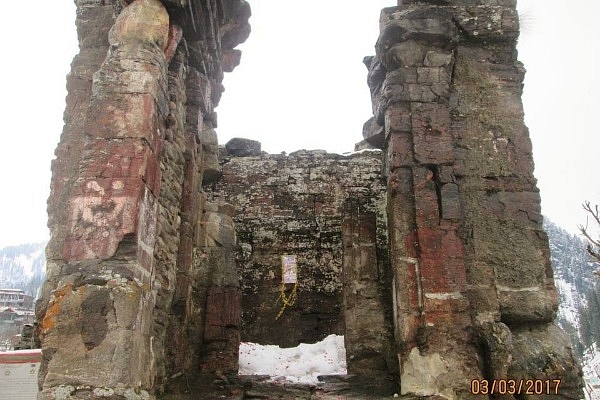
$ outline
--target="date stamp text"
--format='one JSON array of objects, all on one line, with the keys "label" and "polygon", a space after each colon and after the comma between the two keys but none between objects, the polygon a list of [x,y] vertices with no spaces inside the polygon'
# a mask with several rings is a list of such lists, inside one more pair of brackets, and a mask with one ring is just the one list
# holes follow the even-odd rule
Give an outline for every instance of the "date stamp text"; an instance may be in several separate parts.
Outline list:
[{"label": "date stamp text", "polygon": [[471,380],[471,393],[475,395],[491,395],[498,394],[502,395],[506,394],[511,395],[519,394],[530,395],[559,395],[560,379],[549,380],[533,379],[521,379],[517,380],[505,379],[497,380]]}]

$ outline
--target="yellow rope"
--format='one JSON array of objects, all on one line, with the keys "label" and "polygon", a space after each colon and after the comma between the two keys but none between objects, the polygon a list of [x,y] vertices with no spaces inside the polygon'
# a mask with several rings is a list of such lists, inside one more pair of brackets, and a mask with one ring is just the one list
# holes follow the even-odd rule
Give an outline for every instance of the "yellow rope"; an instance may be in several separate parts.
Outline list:
[{"label": "yellow rope", "polygon": [[282,306],[275,320],[279,319],[287,307],[292,307],[297,299],[297,281],[294,285],[292,290],[288,297],[286,293],[286,286],[282,283],[280,286],[280,294],[276,302],[277,304],[281,299]]},{"label": "yellow rope", "polygon": [[[279,319],[287,307],[293,306],[297,299],[297,288],[298,284],[297,273],[297,268],[295,256],[281,255],[282,269],[282,282],[280,286],[280,294],[278,298],[275,303],[281,301],[282,305],[280,310],[275,320]],[[292,272],[292,277],[294,285],[292,289],[290,295],[286,294],[286,273]],[[289,267],[293,267],[293,271],[289,271]],[[290,280],[288,283],[292,283]]]}]

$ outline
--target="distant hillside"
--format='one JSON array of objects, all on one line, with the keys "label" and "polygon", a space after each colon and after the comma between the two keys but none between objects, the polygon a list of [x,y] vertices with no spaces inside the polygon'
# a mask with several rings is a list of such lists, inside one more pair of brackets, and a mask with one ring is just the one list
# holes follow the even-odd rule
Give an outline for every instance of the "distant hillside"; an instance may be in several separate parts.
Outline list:
[{"label": "distant hillside", "polygon": [[36,297],[45,277],[45,242],[33,243],[11,246],[0,249],[0,288],[11,288],[22,289],[28,294]]},{"label": "distant hillside", "polygon": [[586,251],[587,242],[579,237],[570,233],[545,218],[544,226],[549,236],[552,263],[555,275],[556,285],[559,291],[561,301],[558,316],[558,323],[570,336],[574,351],[581,360],[590,356],[590,349],[600,348],[600,278],[592,273],[600,266],[591,261]]}]

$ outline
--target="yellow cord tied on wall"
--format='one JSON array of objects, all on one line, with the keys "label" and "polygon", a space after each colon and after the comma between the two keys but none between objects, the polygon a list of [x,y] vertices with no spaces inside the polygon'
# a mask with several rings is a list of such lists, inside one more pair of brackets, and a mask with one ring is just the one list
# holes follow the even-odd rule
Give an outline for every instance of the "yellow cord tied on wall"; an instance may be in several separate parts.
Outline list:
[{"label": "yellow cord tied on wall", "polygon": [[[282,306],[276,318],[279,319],[287,307],[293,306],[297,299],[297,270],[296,255],[281,255],[282,273],[282,282],[280,286],[280,294],[276,302],[277,303],[281,301]],[[290,285],[293,284],[293,288],[289,294],[286,294],[288,285]]]}]

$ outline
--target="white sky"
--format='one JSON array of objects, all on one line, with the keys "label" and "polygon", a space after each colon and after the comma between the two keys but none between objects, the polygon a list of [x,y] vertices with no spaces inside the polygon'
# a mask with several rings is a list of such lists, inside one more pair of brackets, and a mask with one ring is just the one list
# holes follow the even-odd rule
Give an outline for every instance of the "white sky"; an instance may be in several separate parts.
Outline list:
[{"label": "white sky", "polygon": [[[243,50],[242,63],[224,82],[226,89],[219,107],[219,136],[222,143],[235,136],[261,140],[264,150],[274,153],[319,148],[334,152],[352,151],[355,142],[362,140],[362,123],[372,115],[363,57],[371,54],[377,36],[379,9],[396,4],[394,0],[307,0],[301,2],[286,0],[250,0],[253,11],[251,37],[239,48]],[[527,124],[530,128],[544,215],[575,233],[577,224],[586,222],[580,206],[585,199],[600,202],[600,186],[597,179],[600,162],[597,156],[600,140],[597,130],[599,110],[600,75],[596,71],[599,64],[600,3],[595,0],[519,0],[523,28],[519,46],[519,55],[527,70],[524,99]],[[5,2],[0,18],[0,37],[4,37],[4,51],[0,68],[1,108],[3,140],[0,152],[0,246],[47,239],[46,202],[49,191],[50,163],[62,129],[66,76],[71,59],[77,51],[73,1],[31,0],[25,13],[20,2]]]}]

